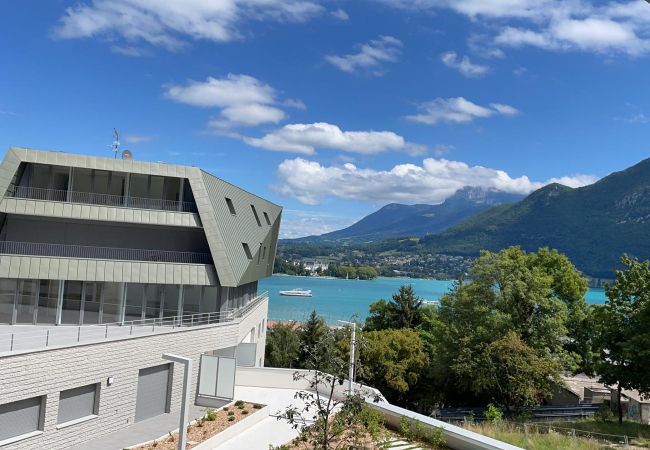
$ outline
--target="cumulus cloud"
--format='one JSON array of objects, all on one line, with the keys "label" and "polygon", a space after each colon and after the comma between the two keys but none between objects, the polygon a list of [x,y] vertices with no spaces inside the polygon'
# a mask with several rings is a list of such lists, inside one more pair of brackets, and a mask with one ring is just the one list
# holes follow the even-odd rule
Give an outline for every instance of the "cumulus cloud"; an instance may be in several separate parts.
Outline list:
[{"label": "cumulus cloud", "polygon": [[[209,120],[209,127],[216,129],[226,129],[238,126],[253,126],[270,123],[278,123],[286,117],[285,113],[277,106],[277,93],[272,87],[248,75],[236,74],[229,74],[223,78],[208,77],[205,81],[190,81],[184,85],[170,85],[165,88],[164,96],[177,102],[203,108],[220,108],[219,116]],[[297,106],[296,100],[292,100],[293,106]]]},{"label": "cumulus cloud", "polygon": [[647,3],[636,0],[624,0],[605,2],[582,0],[376,0],[392,7],[416,9],[450,9],[469,18],[473,21],[489,25],[495,30],[494,43],[502,47],[533,46],[554,51],[581,51],[608,54],[624,54],[636,56],[650,52],[650,13]]},{"label": "cumulus cloud", "polygon": [[401,52],[402,42],[391,36],[380,36],[379,39],[373,40],[359,45],[359,52],[340,56],[334,55],[329,55],[325,57],[327,61],[343,71],[351,73],[361,70],[371,70],[374,75],[381,75],[380,67],[383,62],[396,62]]},{"label": "cumulus cloud", "polygon": [[269,133],[260,138],[245,137],[244,141],[250,145],[274,151],[281,151],[311,155],[316,153],[316,149],[328,149],[361,154],[375,154],[392,150],[406,151],[412,154],[419,154],[426,150],[424,146],[408,142],[401,136],[391,131],[343,131],[337,125],[320,122],[308,124],[288,124],[279,129]]},{"label": "cumulus cloud", "polygon": [[488,66],[472,63],[468,56],[459,57],[456,52],[446,52],[441,55],[442,62],[448,67],[456,70],[466,77],[481,77],[488,73],[490,69]]},{"label": "cumulus cloud", "polygon": [[419,105],[419,113],[417,114],[406,116],[407,120],[430,125],[435,125],[439,123],[467,123],[479,118],[487,118],[497,115],[512,116],[520,113],[517,109],[509,105],[500,103],[493,103],[488,106],[481,106],[462,97],[445,99],[439,98]]},{"label": "cumulus cloud", "polygon": [[294,198],[305,204],[318,204],[324,197],[333,196],[343,199],[379,202],[427,203],[434,204],[440,203],[452,195],[459,189],[466,186],[479,187],[514,193],[526,194],[549,183],[557,182],[574,187],[590,184],[596,181],[596,177],[581,174],[542,181],[532,181],[526,176],[512,177],[504,171],[480,166],[470,166],[463,162],[431,158],[424,159],[422,165],[410,164],[399,164],[388,170],[364,169],[350,163],[339,166],[328,166],[301,158],[284,160],[277,168],[278,181],[275,187],[281,194]]},{"label": "cumulus cloud", "polygon": [[317,1],[309,0],[169,0],[161,1],[139,0],[90,0],[67,8],[54,30],[54,36],[60,38],[75,38],[104,37],[112,41],[118,40],[130,43],[144,43],[173,50],[177,50],[184,47],[187,39],[223,42],[240,39],[243,35],[239,28],[248,21],[304,22],[321,13],[324,9]]}]

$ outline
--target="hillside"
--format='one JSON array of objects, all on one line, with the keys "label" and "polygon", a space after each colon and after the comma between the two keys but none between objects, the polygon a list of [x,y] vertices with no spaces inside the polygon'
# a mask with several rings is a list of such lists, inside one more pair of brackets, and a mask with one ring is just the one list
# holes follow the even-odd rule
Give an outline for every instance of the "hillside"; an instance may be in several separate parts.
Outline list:
[{"label": "hillside", "polygon": [[458,191],[451,197],[441,204],[437,205],[415,204],[417,205],[390,204],[367,216],[347,228],[318,236],[312,236],[291,240],[295,243],[339,244],[348,243],[354,244],[379,241],[391,238],[407,236],[421,236],[438,233],[471,217],[477,213],[496,205],[516,202],[524,196],[477,188],[466,187]]},{"label": "hillside", "polygon": [[424,249],[441,253],[461,255],[476,255],[481,249],[496,250],[512,245],[520,245],[527,250],[534,250],[542,246],[555,248],[564,253],[586,274],[598,277],[610,277],[620,257],[624,253],[644,259],[650,259],[650,158],[625,170],[614,173],[589,186],[575,189],[556,184],[549,185],[534,192],[518,203],[498,206],[485,211],[435,236],[428,236],[420,241]]}]

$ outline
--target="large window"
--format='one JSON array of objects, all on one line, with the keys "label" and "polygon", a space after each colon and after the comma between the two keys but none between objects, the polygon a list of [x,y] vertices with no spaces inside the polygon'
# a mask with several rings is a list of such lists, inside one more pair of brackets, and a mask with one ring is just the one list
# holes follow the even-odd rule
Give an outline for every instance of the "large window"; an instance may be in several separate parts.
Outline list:
[{"label": "large window", "polygon": [[178,307],[179,303],[180,287],[176,285],[164,285],[164,292],[163,315],[165,317],[171,317],[179,315]]},{"label": "large window", "polygon": [[100,318],[102,283],[92,282],[86,282],[84,292],[83,324],[96,324],[100,323]]},{"label": "large window", "polygon": [[127,321],[141,320],[143,314],[144,286],[143,284],[135,283],[129,283],[127,286],[124,320]]},{"label": "large window", "polygon": [[20,280],[18,285],[19,287],[16,306],[16,323],[24,323],[31,324],[35,322],[35,314],[38,298],[39,285],[38,280]]},{"label": "large window", "polygon": [[98,409],[97,394],[98,388],[98,384],[97,383],[63,391],[60,394],[57,424],[63,424],[80,419],[87,418],[97,415]]},{"label": "large window", "polygon": [[102,316],[101,323],[112,323],[120,321],[120,310],[122,305],[123,289],[123,285],[120,283],[108,283],[104,283]]},{"label": "large window", "polygon": [[0,323],[13,323],[13,317],[16,289],[16,280],[10,279],[0,279]]},{"label": "large window", "polygon": [[78,281],[66,281],[64,284],[64,292],[61,315],[61,324],[80,324],[80,316],[82,296],[82,282]]},{"label": "large window", "polygon": [[56,323],[57,310],[59,286],[59,280],[40,280],[39,298],[38,302],[37,323],[48,324],[52,324]]},{"label": "large window", "polygon": [[146,299],[145,308],[145,318],[159,318],[161,313],[161,309],[163,292],[163,285],[149,284],[145,288]]},{"label": "large window", "polygon": [[40,396],[1,405],[0,406],[0,442],[12,439],[18,440],[22,436],[26,437],[32,433],[42,431],[43,427],[43,417],[42,410],[45,398]]}]

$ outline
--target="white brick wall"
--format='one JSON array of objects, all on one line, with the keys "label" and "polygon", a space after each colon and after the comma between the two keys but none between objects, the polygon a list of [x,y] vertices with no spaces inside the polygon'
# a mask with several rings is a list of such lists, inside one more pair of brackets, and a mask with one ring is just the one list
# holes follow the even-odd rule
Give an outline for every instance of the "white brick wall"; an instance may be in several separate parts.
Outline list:
[{"label": "white brick wall", "polygon": [[[134,422],[138,371],[143,368],[166,363],[160,356],[164,353],[173,353],[193,359],[192,387],[191,396],[193,402],[196,394],[200,355],[207,351],[237,345],[253,328],[258,326],[267,317],[268,301],[263,301],[238,323],[191,329],[185,331],[44,351],[0,358],[0,404],[47,394],[44,429],[43,434],[2,447],[2,449],[64,449],[95,437],[116,431]],[[60,391],[93,383],[101,383],[99,417],[76,425],[57,430],[58,400]],[[171,410],[176,411],[180,406],[183,370],[181,365],[175,364],[172,376]],[[265,328],[258,342],[258,358],[264,355]],[[108,376],[115,378],[112,386],[105,386]]]}]

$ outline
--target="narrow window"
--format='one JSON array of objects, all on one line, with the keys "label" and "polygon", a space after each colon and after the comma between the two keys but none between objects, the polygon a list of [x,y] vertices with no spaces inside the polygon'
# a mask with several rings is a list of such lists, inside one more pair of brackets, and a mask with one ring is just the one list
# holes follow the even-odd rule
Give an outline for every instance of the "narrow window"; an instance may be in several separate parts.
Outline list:
[{"label": "narrow window", "polygon": [[266,246],[264,246],[263,249],[262,260],[265,260],[266,258]]},{"label": "narrow window", "polygon": [[247,243],[242,243],[243,248],[246,255],[249,260],[252,260],[253,258],[252,254],[249,247]]},{"label": "narrow window", "polygon": [[271,222],[269,217],[267,213],[265,212],[263,212],[264,217],[267,224],[268,225],[270,226],[271,224]]},{"label": "narrow window", "polygon": [[262,253],[262,245],[261,242],[258,250],[258,258],[257,263],[260,264]]},{"label": "narrow window", "polygon": [[0,406],[0,425],[0,441],[11,440],[19,440],[22,436],[26,437],[32,433],[43,430],[43,424],[41,418],[43,417],[42,410],[44,402],[44,397],[40,396],[1,405]]},{"label": "narrow window", "polygon": [[231,199],[229,198],[225,198],[226,203],[229,210],[232,215],[236,215],[236,211],[234,207],[234,205]]},{"label": "narrow window", "polygon": [[258,215],[255,207],[251,203],[251,208],[253,212],[255,219],[259,227],[263,226],[261,224],[261,223],[260,219]]},{"label": "narrow window", "polygon": [[58,417],[57,424],[63,424],[80,419],[87,418],[97,415],[97,404],[96,400],[97,396],[98,384],[92,384],[67,390],[61,391],[59,403]]}]

